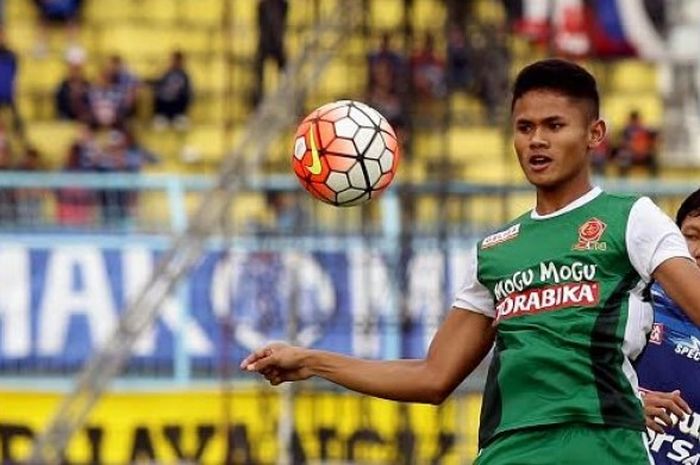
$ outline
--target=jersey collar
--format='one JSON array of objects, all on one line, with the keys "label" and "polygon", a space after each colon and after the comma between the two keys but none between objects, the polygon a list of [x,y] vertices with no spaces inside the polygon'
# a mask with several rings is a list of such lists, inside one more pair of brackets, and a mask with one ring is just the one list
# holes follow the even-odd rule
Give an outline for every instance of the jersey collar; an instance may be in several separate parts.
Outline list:
[{"label": "jersey collar", "polygon": [[595,186],[585,194],[560,209],[548,214],[542,215],[538,214],[535,209],[532,210],[530,215],[532,220],[543,220],[548,219],[562,215],[582,206],[593,200],[602,193],[602,188]]}]

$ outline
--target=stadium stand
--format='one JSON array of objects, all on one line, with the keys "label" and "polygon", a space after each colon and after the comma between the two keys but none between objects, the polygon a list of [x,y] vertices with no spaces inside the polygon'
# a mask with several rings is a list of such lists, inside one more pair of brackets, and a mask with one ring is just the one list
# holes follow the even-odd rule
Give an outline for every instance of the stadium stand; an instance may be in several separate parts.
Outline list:
[{"label": "stadium stand", "polygon": [[[247,98],[254,78],[250,66],[255,53],[257,30],[254,2],[239,0],[231,2],[230,27],[224,24],[224,2],[213,0],[190,1],[160,0],[129,1],[105,0],[86,2],[79,37],[88,57],[88,73],[92,79],[108,55],[119,54],[130,70],[143,80],[153,78],[174,48],[183,50],[195,90],[195,99],[190,114],[192,125],[188,134],[155,133],[147,122],[150,115],[148,88],[141,89],[137,119],[138,136],[155,151],[163,151],[164,164],[150,171],[212,172],[228,146],[220,142],[239,126],[252,111]],[[444,50],[445,42],[442,33],[447,13],[444,2],[437,0],[416,0],[406,12],[402,0],[378,0],[369,2],[369,31],[358,31],[347,39],[347,46],[330,64],[317,91],[307,96],[306,108],[340,97],[363,98],[366,69],[365,57],[375,43],[373,38],[386,31],[398,34],[401,53],[407,53],[412,39],[427,31],[436,32],[438,50]],[[438,144],[428,141],[436,138],[417,126],[407,147],[416,167],[409,170],[421,179],[430,178],[435,159],[441,157],[457,161],[467,169],[459,172],[468,181],[473,175],[489,171],[489,180],[508,180],[510,151],[499,139],[499,129],[483,131],[474,128],[488,123],[484,104],[474,94],[455,92],[449,96],[447,109],[449,117],[440,131],[447,140]],[[8,2],[6,27],[10,42],[22,58],[19,82],[19,103],[33,139],[55,134],[63,142],[70,131],[64,122],[56,122],[52,102],[52,93],[64,72],[65,31],[51,31],[48,56],[40,58],[32,54],[36,36],[36,14],[30,2]],[[606,62],[589,61],[602,78],[604,115],[614,127],[620,127],[632,107],[638,108],[652,126],[661,122],[662,104],[658,91],[656,66],[638,59],[625,59]],[[326,8],[329,2],[296,2],[291,4],[286,44],[290,55],[297,50],[305,28],[314,21],[315,8]],[[542,53],[519,36],[510,35],[507,45],[510,51],[510,76],[523,64]],[[478,1],[473,8],[473,25],[503,25],[505,12],[499,2]],[[59,166],[64,143],[52,144],[37,140],[53,166]],[[268,91],[276,85],[274,66],[269,62],[263,87]],[[488,153],[480,157],[472,147],[485,148]],[[281,171],[286,169],[281,162],[267,164]],[[410,25],[410,36],[404,36],[404,20]],[[182,156],[183,150],[193,156]]]}]

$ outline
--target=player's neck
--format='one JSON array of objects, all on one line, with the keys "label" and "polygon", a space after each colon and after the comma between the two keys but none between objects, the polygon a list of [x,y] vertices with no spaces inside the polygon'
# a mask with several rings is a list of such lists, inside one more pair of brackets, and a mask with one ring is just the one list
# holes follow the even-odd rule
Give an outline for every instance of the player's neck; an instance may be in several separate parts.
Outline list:
[{"label": "player's neck", "polygon": [[561,186],[550,188],[537,187],[536,211],[538,215],[547,215],[555,212],[559,210],[588,193],[593,187],[589,179],[587,177],[585,180],[581,180]]}]

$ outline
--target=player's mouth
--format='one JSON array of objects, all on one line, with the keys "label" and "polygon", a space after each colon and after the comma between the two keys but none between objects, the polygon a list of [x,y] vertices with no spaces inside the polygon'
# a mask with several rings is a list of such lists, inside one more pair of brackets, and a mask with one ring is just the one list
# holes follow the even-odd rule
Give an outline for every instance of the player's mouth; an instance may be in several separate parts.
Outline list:
[{"label": "player's mouth", "polygon": [[536,172],[540,172],[545,170],[549,167],[553,160],[552,158],[546,155],[540,154],[533,154],[528,157],[528,164],[531,170]]}]

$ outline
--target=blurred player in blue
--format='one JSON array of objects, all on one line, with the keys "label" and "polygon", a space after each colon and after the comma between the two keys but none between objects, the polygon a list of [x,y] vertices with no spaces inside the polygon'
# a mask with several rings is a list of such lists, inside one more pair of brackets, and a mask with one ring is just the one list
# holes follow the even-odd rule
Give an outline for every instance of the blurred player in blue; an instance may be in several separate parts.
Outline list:
[{"label": "blurred player in blue", "polygon": [[[648,445],[657,465],[700,465],[700,328],[689,319],[675,302],[671,300],[661,287],[656,282],[650,289],[650,300],[655,314],[648,345],[638,360],[636,366],[639,378],[639,385],[644,395],[646,423],[648,428]],[[700,189],[685,199],[677,213],[676,222],[687,242],[691,254],[700,266]]]}]

